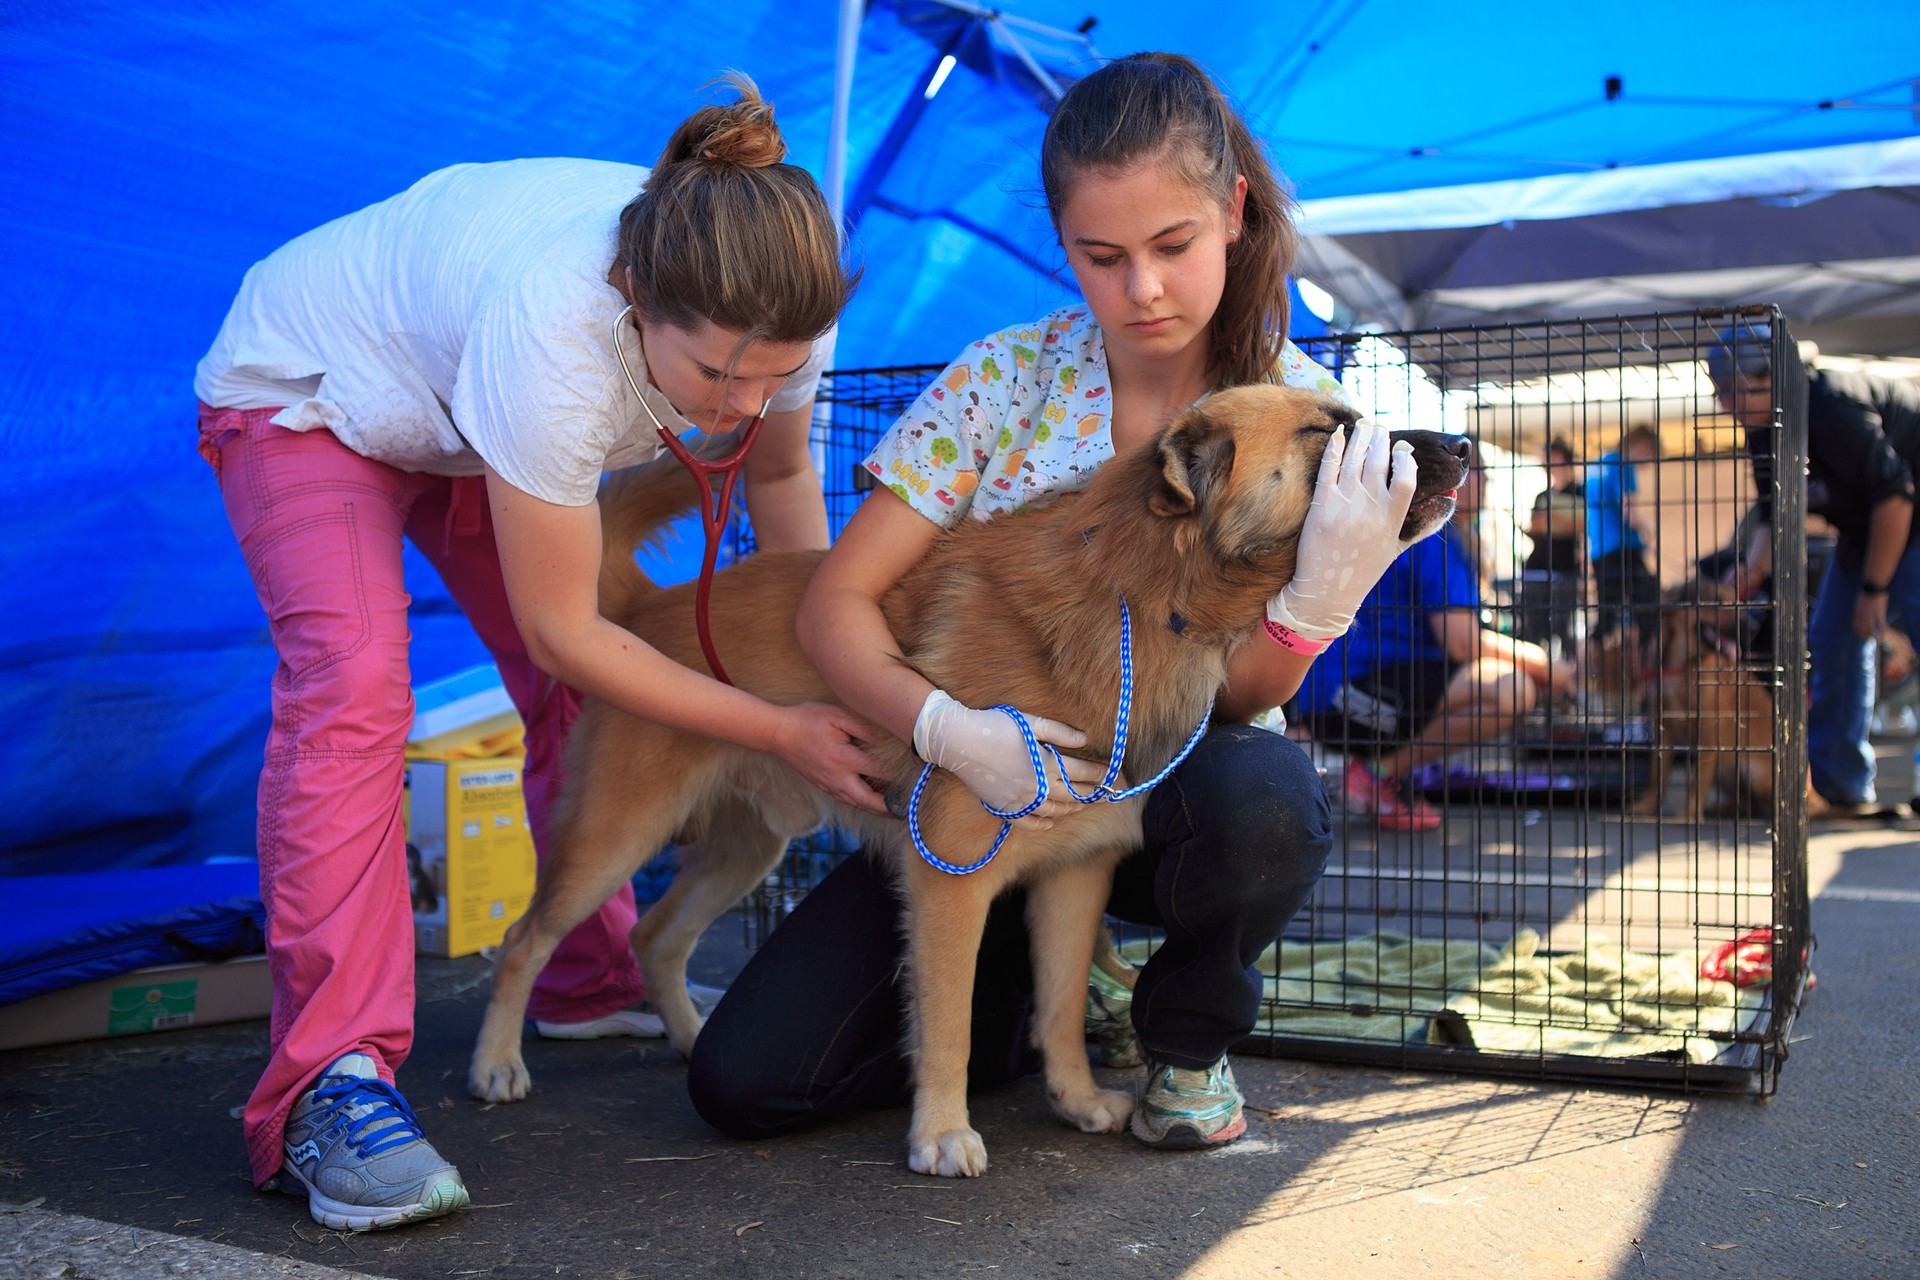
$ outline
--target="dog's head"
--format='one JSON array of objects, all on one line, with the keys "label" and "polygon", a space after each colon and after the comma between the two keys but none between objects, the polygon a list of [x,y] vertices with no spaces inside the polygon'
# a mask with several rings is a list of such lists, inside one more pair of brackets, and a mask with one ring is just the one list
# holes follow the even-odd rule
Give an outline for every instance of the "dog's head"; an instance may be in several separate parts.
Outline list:
[{"label": "dog's head", "polygon": [[1740,659],[1739,641],[1744,607],[1730,587],[1711,579],[1695,578],[1667,589],[1661,598],[1658,663],[1663,672],[1674,673],[1698,666],[1705,654],[1714,653],[1734,663]]},{"label": "dog's head", "polygon": [[[1361,415],[1339,401],[1298,388],[1264,385],[1228,389],[1181,414],[1154,444],[1156,469],[1149,505],[1155,515],[1182,522],[1174,538],[1184,553],[1201,544],[1216,558],[1290,576],[1299,535],[1309,509],[1324,454],[1335,433],[1350,430]],[[1392,431],[1392,440],[1412,445],[1417,474],[1415,496],[1399,534],[1408,544],[1438,530],[1454,513],[1456,493],[1469,471],[1470,443],[1465,437],[1420,430]]]}]

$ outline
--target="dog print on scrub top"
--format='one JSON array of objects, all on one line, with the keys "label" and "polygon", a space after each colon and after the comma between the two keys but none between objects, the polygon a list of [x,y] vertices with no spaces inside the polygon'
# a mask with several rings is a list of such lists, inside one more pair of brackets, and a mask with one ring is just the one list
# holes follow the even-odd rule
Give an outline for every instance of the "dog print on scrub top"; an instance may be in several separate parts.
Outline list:
[{"label": "dog print on scrub top", "polygon": [[[879,482],[935,523],[948,527],[967,514],[984,519],[1054,493],[1079,489],[1114,452],[1110,432],[1111,396],[1101,329],[1086,307],[1065,307],[1033,324],[1007,329],[974,343],[928,387],[863,463]],[[1278,361],[1283,382],[1342,397],[1338,381],[1289,342],[1284,344]]]}]

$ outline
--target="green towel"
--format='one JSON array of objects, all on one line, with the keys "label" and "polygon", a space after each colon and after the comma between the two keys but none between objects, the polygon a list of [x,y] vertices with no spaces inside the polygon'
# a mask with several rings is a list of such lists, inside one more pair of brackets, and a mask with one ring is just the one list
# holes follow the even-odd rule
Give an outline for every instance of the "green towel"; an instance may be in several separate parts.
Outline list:
[{"label": "green towel", "polygon": [[1605,943],[1591,943],[1582,951],[1553,956],[1538,955],[1539,935],[1524,929],[1487,967],[1460,986],[1427,1031],[1431,1043],[1462,1043],[1495,1052],[1567,1054],[1598,1057],[1679,1056],[1700,1065],[1723,1054],[1734,1034],[1752,1027],[1766,995],[1763,987],[1740,988],[1700,976],[1702,950],[1656,955],[1631,952]]},{"label": "green towel", "polygon": [[[1268,979],[1255,1035],[1403,1043],[1424,1038],[1430,1017],[1444,1007],[1452,991],[1499,955],[1493,948],[1476,942],[1421,939],[1388,931],[1345,938],[1299,942],[1284,940],[1267,948],[1256,963]],[[1143,962],[1150,949],[1147,942],[1136,940],[1119,947],[1123,956],[1135,964]]]},{"label": "green towel", "polygon": [[[1476,941],[1444,941],[1383,931],[1341,939],[1283,940],[1266,949],[1256,964],[1269,977],[1254,1035],[1394,1043],[1468,1044],[1489,1051],[1619,1057],[1681,1054],[1697,1064],[1711,1061],[1727,1048],[1727,1037],[1752,1025],[1764,999],[1764,988],[1742,988],[1700,977],[1701,951],[1652,956],[1597,942],[1576,953],[1541,957],[1537,932],[1527,929],[1500,950]],[[1139,965],[1152,948],[1138,938],[1119,946],[1123,957]]]}]

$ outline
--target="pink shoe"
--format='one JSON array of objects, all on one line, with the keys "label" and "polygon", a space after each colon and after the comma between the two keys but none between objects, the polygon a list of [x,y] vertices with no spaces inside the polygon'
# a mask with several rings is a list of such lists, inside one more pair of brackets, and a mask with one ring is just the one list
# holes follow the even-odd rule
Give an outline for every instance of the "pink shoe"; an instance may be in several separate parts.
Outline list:
[{"label": "pink shoe", "polygon": [[1365,761],[1356,758],[1348,762],[1344,777],[1345,807],[1350,814],[1373,816],[1382,830],[1401,832],[1419,832],[1435,830],[1441,825],[1442,817],[1438,810],[1423,800],[1406,792],[1400,778],[1378,776]]}]

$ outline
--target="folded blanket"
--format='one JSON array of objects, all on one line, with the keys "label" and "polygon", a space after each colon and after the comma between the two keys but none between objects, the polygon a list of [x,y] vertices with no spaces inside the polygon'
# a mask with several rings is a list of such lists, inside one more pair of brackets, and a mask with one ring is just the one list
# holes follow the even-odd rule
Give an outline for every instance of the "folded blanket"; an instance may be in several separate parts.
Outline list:
[{"label": "folded blanket", "polygon": [[[1650,956],[1596,941],[1578,952],[1549,956],[1539,954],[1540,935],[1527,928],[1501,950],[1479,942],[1421,938],[1385,931],[1344,938],[1280,942],[1266,949],[1256,964],[1269,977],[1254,1035],[1394,1043],[1463,1044],[1490,1051],[1617,1057],[1669,1055],[1704,1064],[1725,1051],[1729,1037],[1752,1026],[1765,998],[1765,986],[1743,986],[1702,976],[1703,963],[1717,948]],[[1119,946],[1123,958],[1142,964],[1152,945],[1137,938]]]},{"label": "folded blanket", "polygon": [[1761,1011],[1767,989],[1702,977],[1703,960],[1717,947],[1650,956],[1596,941],[1577,952],[1552,956],[1539,955],[1539,934],[1523,929],[1495,960],[1449,998],[1427,1033],[1429,1043],[1464,1043],[1489,1051],[1610,1057],[1673,1056],[1701,1065],[1722,1055],[1734,1035],[1751,1027]]},{"label": "folded blanket", "polygon": [[[1256,965],[1269,977],[1254,1034],[1399,1043],[1423,1039],[1430,1017],[1444,1007],[1453,988],[1498,958],[1497,950],[1474,941],[1442,941],[1383,931],[1354,937],[1298,942],[1284,939],[1264,951]],[[1121,945],[1121,954],[1135,964],[1143,962],[1150,948],[1143,940]]]}]

